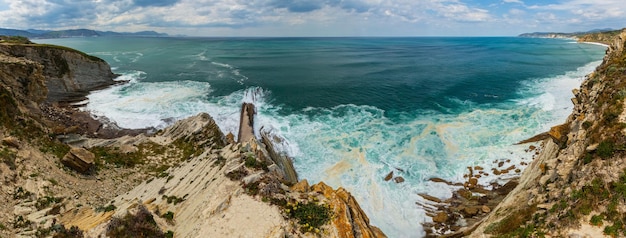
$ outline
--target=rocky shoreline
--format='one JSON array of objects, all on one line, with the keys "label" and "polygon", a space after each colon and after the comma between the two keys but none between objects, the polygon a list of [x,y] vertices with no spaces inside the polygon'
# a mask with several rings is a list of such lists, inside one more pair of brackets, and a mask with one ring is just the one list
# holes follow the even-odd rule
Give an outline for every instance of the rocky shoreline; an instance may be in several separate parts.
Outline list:
[{"label": "rocky shoreline", "polygon": [[602,64],[584,80],[579,89],[573,89],[573,111],[564,124],[552,127],[550,131],[519,143],[542,141],[540,147],[531,146],[528,150],[537,150],[532,161],[519,177],[510,181],[501,188],[493,187],[489,192],[480,187],[471,187],[477,182],[471,178],[477,168],[470,168],[469,179],[451,198],[445,201],[425,195],[426,203],[422,204],[434,221],[425,225],[426,231],[433,237],[619,237],[626,235],[625,218],[619,215],[626,213],[626,188],[626,157],[623,153],[626,117],[624,98],[619,94],[626,89],[626,79],[624,75],[626,51],[626,29],[618,31],[580,36],[579,41],[598,42],[609,46]]},{"label": "rocky shoreline", "polygon": [[8,202],[0,206],[0,236],[34,237],[64,235],[72,237],[114,237],[120,232],[133,235],[146,234],[155,237],[316,237],[385,237],[381,230],[369,224],[369,219],[349,192],[341,188],[336,190],[322,183],[310,186],[306,180],[299,181],[290,159],[273,148],[272,141],[280,139],[269,132],[262,132],[262,141],[258,141],[253,133],[254,104],[243,104],[238,142],[233,141],[234,136],[223,134],[208,114],[202,114],[179,121],[161,131],[121,129],[106,120],[94,119],[86,112],[79,111],[68,102],[82,99],[89,91],[115,84],[114,75],[107,64],[102,60],[71,49],[25,42],[0,42],[0,101],[7,106],[0,109],[0,152],[1,198]]}]

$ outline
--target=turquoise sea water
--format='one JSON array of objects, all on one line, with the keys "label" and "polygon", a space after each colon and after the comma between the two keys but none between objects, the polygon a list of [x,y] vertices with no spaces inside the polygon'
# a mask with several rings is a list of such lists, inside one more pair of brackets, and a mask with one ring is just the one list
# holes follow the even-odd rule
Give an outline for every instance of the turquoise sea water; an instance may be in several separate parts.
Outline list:
[{"label": "turquoise sea water", "polygon": [[[378,226],[391,237],[418,237],[424,235],[420,223],[430,219],[416,202],[424,200],[417,193],[428,193],[444,199],[451,194],[451,187],[429,182],[429,178],[438,177],[453,181],[462,181],[467,166],[497,167],[496,161],[505,161],[520,168],[520,161],[529,162],[533,154],[524,151],[528,146],[512,146],[515,142],[525,139],[563,122],[571,110],[571,92],[601,61],[605,48],[597,45],[579,44],[570,40],[515,38],[74,38],[38,41],[72,47],[105,59],[121,77],[131,83],[92,93],[85,110],[107,117],[127,128],[164,127],[174,120],[206,111],[215,118],[222,130],[236,135],[241,102],[255,102],[258,110],[257,128],[266,127],[286,139],[281,149],[293,156],[298,175],[314,183],[322,180],[334,187],[344,186],[356,197],[374,225]],[[499,183],[514,173],[499,177],[489,176],[481,178],[480,184]],[[383,178],[391,171],[405,179],[404,183],[385,182]]]}]

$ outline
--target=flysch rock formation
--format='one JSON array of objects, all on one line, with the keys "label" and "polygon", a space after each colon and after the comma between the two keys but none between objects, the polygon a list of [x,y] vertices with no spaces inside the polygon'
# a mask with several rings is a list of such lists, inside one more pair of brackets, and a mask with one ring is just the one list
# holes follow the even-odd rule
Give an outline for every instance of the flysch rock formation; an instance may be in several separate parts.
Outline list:
[{"label": "flysch rock formation", "polygon": [[[279,140],[278,136],[264,133],[266,142],[258,141],[253,133],[254,104],[242,105],[242,115],[249,127],[238,135],[240,144],[226,137],[208,114],[204,113],[179,121],[153,135],[132,133],[110,134],[115,136],[98,137],[83,124],[93,123],[87,119],[75,117],[71,109],[57,107],[54,102],[78,100],[90,90],[112,84],[113,75],[105,62],[64,47],[0,42],[0,100],[7,106],[0,109],[0,181],[3,185],[0,195],[7,202],[0,205],[0,236],[29,237],[43,237],[61,234],[90,237],[116,237],[115,232],[133,232],[125,229],[145,228],[146,224],[155,227],[154,237],[338,237],[386,237],[379,228],[373,227],[355,199],[344,188],[334,189],[322,183],[310,186],[306,180],[299,181],[290,158],[275,150],[271,140]],[[120,223],[128,216],[154,220],[125,226]],[[93,73],[94,77],[82,77]]]}]

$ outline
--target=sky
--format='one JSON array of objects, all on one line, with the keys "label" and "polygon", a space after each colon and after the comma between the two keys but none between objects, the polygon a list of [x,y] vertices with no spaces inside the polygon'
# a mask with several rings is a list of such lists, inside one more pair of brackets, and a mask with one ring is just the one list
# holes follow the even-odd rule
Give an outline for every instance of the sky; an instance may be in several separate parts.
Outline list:
[{"label": "sky", "polygon": [[626,26],[626,0],[0,0],[0,28],[58,30],[83,28],[106,31],[131,32],[150,30],[176,35],[201,36],[512,36],[527,32],[570,32],[609,28],[620,29]]}]

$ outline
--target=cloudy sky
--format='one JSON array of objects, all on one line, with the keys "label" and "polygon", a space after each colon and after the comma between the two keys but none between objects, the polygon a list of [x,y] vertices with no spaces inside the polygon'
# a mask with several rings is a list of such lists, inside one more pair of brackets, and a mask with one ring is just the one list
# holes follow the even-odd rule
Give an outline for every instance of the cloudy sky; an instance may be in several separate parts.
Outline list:
[{"label": "cloudy sky", "polygon": [[33,29],[51,30],[85,28],[100,30],[131,31],[154,30],[171,34],[183,34],[193,36],[500,36],[515,35],[526,32],[545,31],[571,32],[602,28],[626,28],[626,6],[623,0],[0,0],[0,28]]}]

